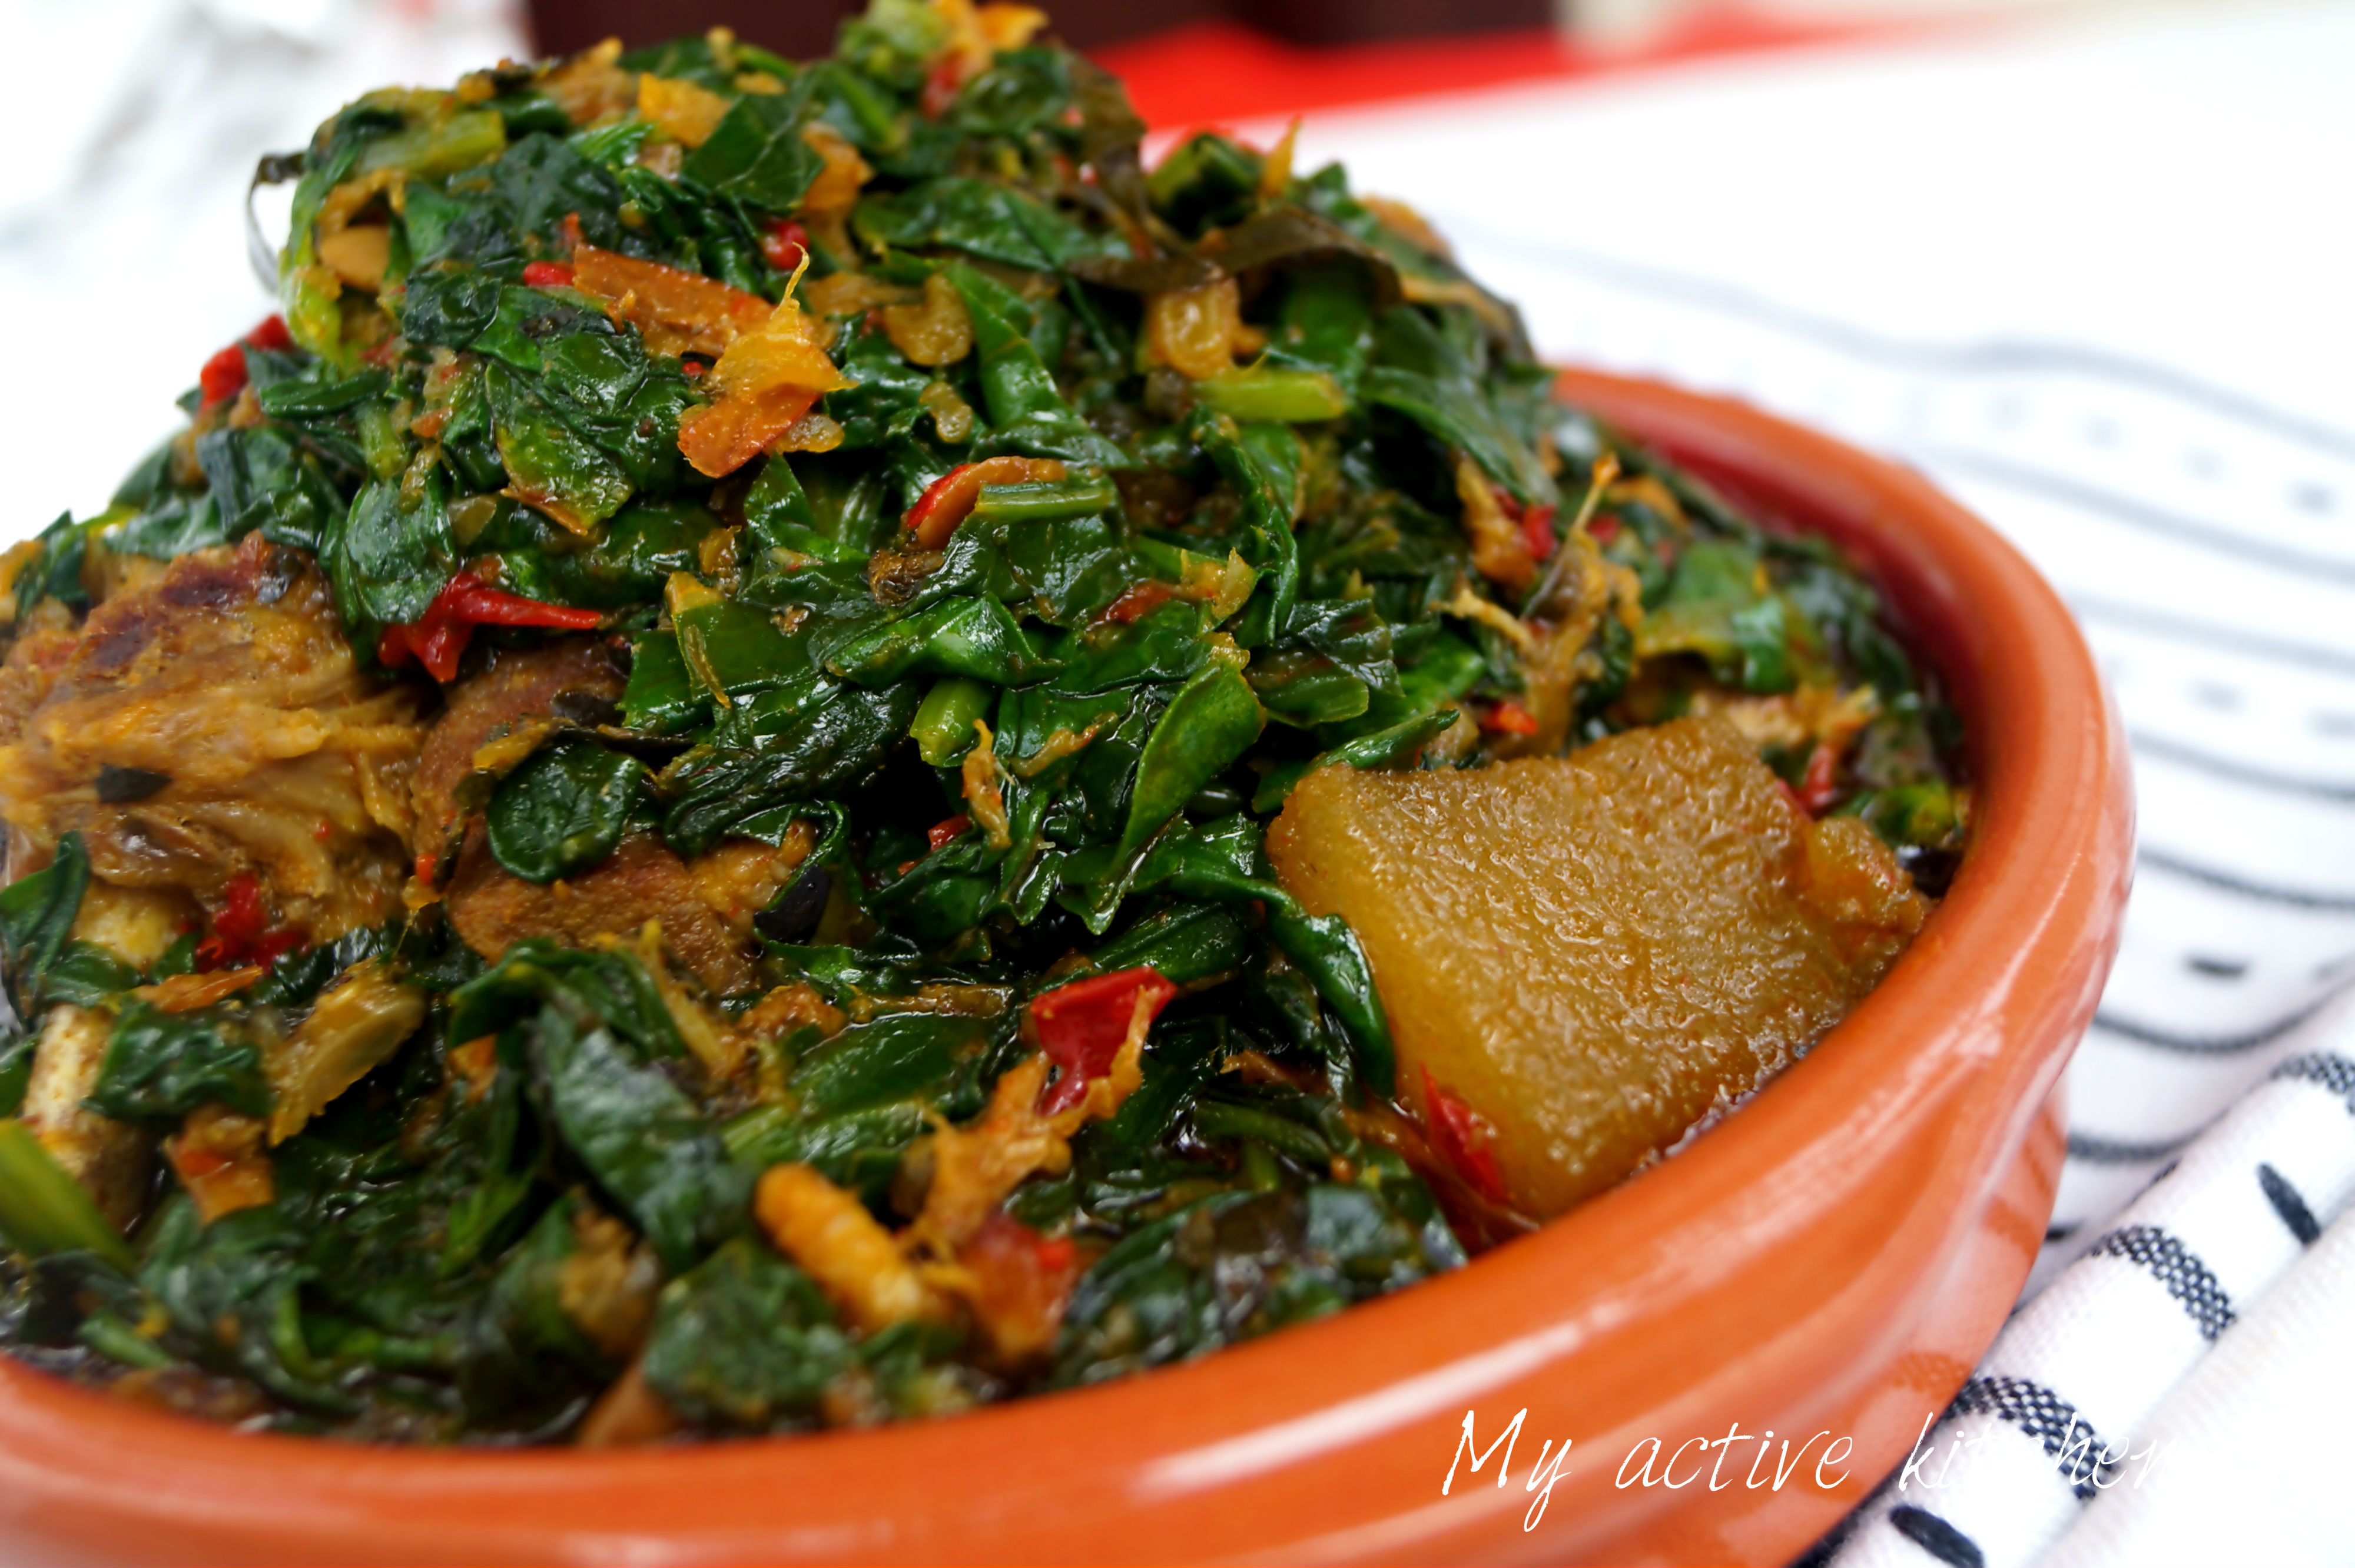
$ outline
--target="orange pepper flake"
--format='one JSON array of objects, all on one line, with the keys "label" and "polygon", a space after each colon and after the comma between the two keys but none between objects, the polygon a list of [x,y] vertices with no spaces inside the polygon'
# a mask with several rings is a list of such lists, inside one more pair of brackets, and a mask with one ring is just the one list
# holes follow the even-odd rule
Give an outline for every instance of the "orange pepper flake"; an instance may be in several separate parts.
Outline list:
[{"label": "orange pepper flake", "polygon": [[1524,736],[1538,733],[1540,726],[1536,719],[1522,704],[1511,699],[1505,699],[1490,705],[1479,714],[1477,721],[1483,731]]},{"label": "orange pepper flake", "polygon": [[1177,595],[1177,590],[1170,585],[1157,581],[1147,581],[1135,583],[1115,601],[1105,613],[1109,619],[1125,624],[1135,623]]},{"label": "orange pepper flake", "polygon": [[638,79],[637,112],[666,135],[688,148],[698,147],[709,139],[731,105],[729,100],[691,81],[645,74]]},{"label": "orange pepper flake", "polygon": [[1838,754],[1829,744],[1818,743],[1812,752],[1801,784],[1795,793],[1797,803],[1811,816],[1818,815],[1832,804],[1838,795],[1837,777]]},{"label": "orange pepper flake", "polygon": [[[569,286],[606,303],[608,315],[638,327],[651,353],[676,356],[689,352],[718,357],[741,336],[762,329],[773,316],[772,307],[759,296],[685,270],[581,244],[574,249]],[[527,267],[526,282],[534,282]]]},{"label": "orange pepper flake", "polygon": [[268,971],[259,965],[234,969],[176,975],[138,989],[133,993],[165,1013],[185,1012],[209,1006],[260,981]]},{"label": "orange pepper flake", "polygon": [[820,119],[803,127],[801,140],[822,158],[823,165],[803,196],[799,210],[818,219],[847,214],[857,202],[860,188],[875,173],[853,145],[828,123]]},{"label": "orange pepper flake", "polygon": [[756,325],[737,334],[719,354],[706,379],[717,396],[709,405],[687,409],[680,421],[679,450],[698,471],[715,479],[733,473],[808,415],[821,395],[852,386],[829,357],[821,324],[803,313],[789,285],[783,300]]}]

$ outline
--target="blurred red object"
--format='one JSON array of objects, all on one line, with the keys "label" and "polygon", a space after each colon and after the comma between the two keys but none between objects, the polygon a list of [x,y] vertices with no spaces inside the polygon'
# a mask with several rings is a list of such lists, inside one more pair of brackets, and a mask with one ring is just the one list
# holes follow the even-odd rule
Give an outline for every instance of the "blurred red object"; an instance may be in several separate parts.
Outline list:
[{"label": "blurred red object", "polygon": [[1582,46],[1550,27],[1524,27],[1466,37],[1401,38],[1310,48],[1231,21],[1207,21],[1087,51],[1104,68],[1124,80],[1138,112],[1155,129],[1169,130],[1514,83],[1595,74],[1707,56],[1822,43],[1887,31],[1886,27],[1795,23],[1730,8],[1705,12],[1635,49]]},{"label": "blurred red object", "polygon": [[[1552,20],[1552,0],[1065,0],[1049,6],[1056,33],[1075,48],[1092,49],[1182,26],[1233,17],[1296,43],[1316,45],[1543,27]],[[724,24],[746,38],[798,59],[828,52],[840,20],[863,9],[863,0],[806,0],[789,5],[761,0],[529,0],[534,36],[541,52],[569,53],[614,35],[635,46]]]},{"label": "blurred red object", "polygon": [[[1366,5],[1330,0],[1256,0],[1246,12],[1240,0],[1172,0],[1115,5],[1066,0],[1049,5],[1055,33],[1126,80],[1133,100],[1149,125],[1167,130],[1518,82],[1582,76],[1704,56],[1818,43],[1888,30],[1885,25],[1794,23],[1730,5],[1707,9],[1634,48],[1583,46],[1553,27],[1551,0],[1383,0]],[[788,5],[758,0],[532,0],[535,45],[545,55],[569,53],[616,35],[634,47],[719,25],[796,59],[828,52],[841,20],[863,9],[862,0],[827,0]]]}]

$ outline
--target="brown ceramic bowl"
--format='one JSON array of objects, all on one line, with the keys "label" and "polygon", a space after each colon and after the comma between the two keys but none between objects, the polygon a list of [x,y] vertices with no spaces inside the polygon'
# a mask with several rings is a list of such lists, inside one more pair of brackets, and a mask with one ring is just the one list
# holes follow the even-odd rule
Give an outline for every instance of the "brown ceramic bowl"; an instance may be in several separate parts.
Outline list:
[{"label": "brown ceramic bowl", "polygon": [[[1700,474],[1764,517],[1837,539],[1874,575],[1967,721],[1981,816],[1954,890],[1886,983],[1806,1058],[1687,1151],[1455,1275],[1181,1368],[922,1425],[623,1453],[415,1451],[231,1433],[89,1393],[0,1360],[0,1556],[268,1561],[589,1561],[1575,1560],[1781,1563],[1806,1546],[1898,1463],[1998,1330],[2040,1245],[2062,1149],[2054,1088],[2109,965],[2127,884],[2132,837],[2126,753],[2086,648],[2057,597],[2010,547],[1916,476],[1746,408],[1638,382],[1573,372],[1563,392]],[[1505,1487],[1502,1451],[1441,1493],[1470,1410],[1484,1445],[1526,1408]],[[1529,1473],[1566,1438],[1575,1442],[1532,1529]],[[1769,1428],[1798,1450],[1779,1490],[1749,1435]]]}]

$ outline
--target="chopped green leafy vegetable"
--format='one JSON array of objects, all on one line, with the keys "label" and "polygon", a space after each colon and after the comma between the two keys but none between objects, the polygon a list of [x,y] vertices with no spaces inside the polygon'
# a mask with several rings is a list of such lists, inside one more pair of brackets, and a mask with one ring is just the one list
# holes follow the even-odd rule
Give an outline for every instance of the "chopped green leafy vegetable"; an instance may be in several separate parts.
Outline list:
[{"label": "chopped green leafy vegetable", "polygon": [[0,892],[0,1348],[98,1385],[139,1370],[145,1395],[253,1425],[378,1441],[612,1443],[871,1424],[1125,1375],[1317,1318],[1446,1271],[1524,1222],[1482,1188],[1478,1142],[1414,1096],[1412,1018],[1391,1012],[1359,932],[1290,891],[1268,856],[1270,821],[1333,780],[1544,757],[1696,711],[1731,718],[1800,805],[1941,891],[1971,829],[1952,718],[1837,550],[1760,529],[1702,486],[1551,399],[1515,311],[1466,276],[1412,213],[1219,132],[1192,134],[1147,172],[1140,122],[1112,78],[1036,31],[1028,8],[876,0],[826,59],[792,63],[724,33],[365,95],[263,175],[297,180],[275,315],[202,366],[184,431],[140,462],[97,517],[59,518],[0,565],[14,882]]}]

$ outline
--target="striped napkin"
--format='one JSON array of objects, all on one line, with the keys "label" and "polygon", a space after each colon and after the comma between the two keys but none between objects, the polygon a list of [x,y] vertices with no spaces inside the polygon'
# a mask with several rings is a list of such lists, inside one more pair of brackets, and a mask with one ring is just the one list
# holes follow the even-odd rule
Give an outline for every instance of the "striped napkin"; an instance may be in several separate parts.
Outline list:
[{"label": "striped napkin", "polygon": [[[2076,1257],[2019,1310],[1942,1419],[1927,1426],[1897,1477],[1808,1559],[1846,1568],[1914,1568],[1926,1561],[1968,1568],[2035,1563],[2067,1536],[2065,1557],[2082,1561],[2216,1561],[2166,1533],[2152,1541],[2147,1521],[2183,1511],[2146,1505],[2179,1500],[2192,1463],[2184,1451],[2211,1435],[2163,1417],[2176,1385],[2205,1360],[2255,1303],[2299,1266],[2355,1190],[2355,1054],[2317,1053],[2285,1061],[2080,1249]],[[2307,1349],[2294,1331],[2253,1354],[2234,1339],[2244,1379]],[[2336,1228],[2329,1253],[2308,1266],[2343,1275],[2355,1244],[2353,1221]],[[2260,1452],[2274,1460],[2283,1446],[2268,1433]],[[2095,1515],[2087,1504],[2119,1499]]]}]

